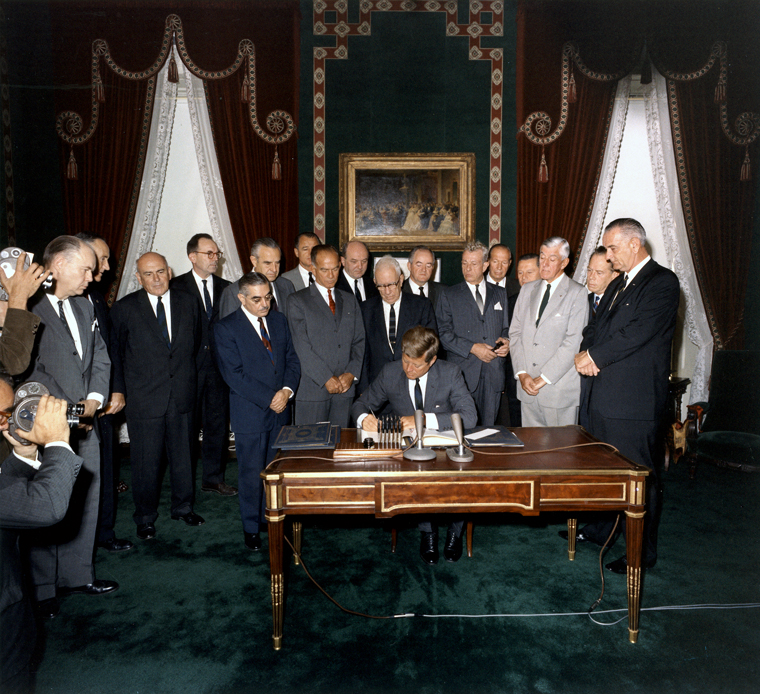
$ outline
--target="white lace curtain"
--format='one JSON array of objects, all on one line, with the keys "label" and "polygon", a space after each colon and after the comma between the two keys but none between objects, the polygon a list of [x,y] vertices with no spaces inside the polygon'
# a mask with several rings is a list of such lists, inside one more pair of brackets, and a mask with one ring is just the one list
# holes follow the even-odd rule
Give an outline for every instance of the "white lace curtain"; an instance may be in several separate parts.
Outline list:
[{"label": "white lace curtain", "polygon": [[[147,150],[147,157],[136,209],[135,222],[125,261],[125,269],[117,296],[119,298],[140,288],[134,273],[138,258],[153,247],[169,157],[171,137],[177,100],[178,85],[168,80],[168,61],[157,77],[156,92],[158,96],[154,109]],[[228,213],[215,150],[202,81],[194,76],[178,62],[178,67],[184,76],[196,155],[199,168],[203,193],[211,227],[211,234],[220,248],[229,249],[236,248]],[[237,253],[226,253],[223,268],[223,278],[236,281],[243,273]]]},{"label": "white lace curtain", "polygon": [[[689,339],[698,349],[694,371],[691,377],[691,402],[707,400],[713,343],[694,269],[684,220],[674,156],[665,78],[653,68],[653,81],[646,87],[645,102],[647,137],[659,217],[663,234],[668,264],[678,277],[686,303],[685,320]],[[629,76],[618,83],[608,141],[603,162],[603,169],[587,235],[576,267],[575,280],[585,282],[587,265],[594,248],[600,245],[606,213],[615,176],[626,119],[631,80]]]}]

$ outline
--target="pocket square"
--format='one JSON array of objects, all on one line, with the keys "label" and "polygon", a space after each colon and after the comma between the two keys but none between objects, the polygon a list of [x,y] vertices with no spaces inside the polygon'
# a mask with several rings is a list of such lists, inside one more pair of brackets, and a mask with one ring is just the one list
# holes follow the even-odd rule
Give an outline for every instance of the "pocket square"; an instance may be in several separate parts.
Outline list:
[{"label": "pocket square", "polygon": [[497,302],[494,306],[494,310],[500,311],[498,310],[503,310],[502,306],[501,306],[500,302]]}]

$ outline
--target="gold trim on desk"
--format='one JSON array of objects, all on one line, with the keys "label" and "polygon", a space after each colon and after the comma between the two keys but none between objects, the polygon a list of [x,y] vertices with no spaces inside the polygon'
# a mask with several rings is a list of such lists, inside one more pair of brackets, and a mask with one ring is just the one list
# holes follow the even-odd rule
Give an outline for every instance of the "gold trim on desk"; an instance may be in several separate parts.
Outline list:
[{"label": "gold trim on desk", "polygon": [[[627,481],[622,483],[608,482],[598,482],[588,483],[582,482],[573,484],[564,482],[560,483],[550,482],[545,482],[541,484],[541,491],[540,502],[588,501],[592,502],[615,501],[627,501],[626,493],[628,486]],[[616,496],[590,496],[586,497],[576,496],[560,496],[552,497],[543,495],[544,488],[551,487],[569,487],[576,489],[583,487],[591,487],[600,488],[605,487],[620,488],[620,494]]]},{"label": "gold trim on desk", "polygon": [[415,470],[392,472],[378,470],[354,471],[294,472],[279,470],[276,478],[284,482],[291,480],[330,478],[337,479],[346,477],[359,479],[398,478],[433,476],[438,478],[463,476],[472,477],[500,476],[507,474],[517,477],[553,476],[571,475],[578,476],[597,476],[601,477],[618,476],[626,477],[635,476],[645,477],[650,473],[645,469],[641,471],[627,469],[613,470],[607,469],[572,471],[566,469],[536,470],[515,469],[492,469],[474,470],[465,469],[444,471],[434,469],[428,470]]},{"label": "gold trim on desk", "polygon": [[[302,506],[320,506],[324,507],[337,506],[361,506],[374,507],[374,485],[360,485],[307,485],[285,486],[285,507],[290,508]],[[369,499],[356,501],[343,499],[326,499],[294,500],[294,497],[300,492],[314,492],[318,493],[328,491],[340,491],[342,490],[367,490],[369,493]]]}]

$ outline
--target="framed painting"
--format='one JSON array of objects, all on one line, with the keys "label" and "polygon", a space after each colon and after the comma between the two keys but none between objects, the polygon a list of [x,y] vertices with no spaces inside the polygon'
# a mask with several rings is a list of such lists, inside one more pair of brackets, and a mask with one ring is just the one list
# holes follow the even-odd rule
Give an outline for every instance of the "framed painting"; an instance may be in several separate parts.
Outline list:
[{"label": "framed painting", "polygon": [[475,154],[469,153],[349,154],[340,154],[340,244],[360,239],[373,251],[384,252],[404,250],[423,244],[436,251],[461,251],[465,244],[474,240],[475,172]]}]

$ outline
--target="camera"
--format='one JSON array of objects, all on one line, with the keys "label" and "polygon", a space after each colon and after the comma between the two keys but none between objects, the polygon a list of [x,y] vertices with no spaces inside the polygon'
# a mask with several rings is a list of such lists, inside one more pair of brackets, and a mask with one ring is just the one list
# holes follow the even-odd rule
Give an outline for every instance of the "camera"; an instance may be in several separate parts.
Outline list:
[{"label": "camera", "polygon": [[[22,253],[24,253],[23,249],[16,247],[9,247],[0,251],[0,266],[8,279],[15,274],[17,260]],[[27,252],[25,258],[23,270],[28,269],[32,262],[33,258],[33,253]],[[4,288],[0,284],[0,301],[8,301],[9,297]],[[47,289],[52,286],[52,277],[50,274],[43,283],[43,288]]]},{"label": "camera", "polygon": [[[22,384],[17,388],[14,398],[14,403],[8,421],[10,435],[24,445],[31,445],[29,441],[20,437],[16,431],[28,432],[32,429],[41,396],[50,394],[48,388],[39,382],[31,381]],[[70,428],[79,425],[79,417],[84,414],[84,404],[67,404],[67,421]]]}]

